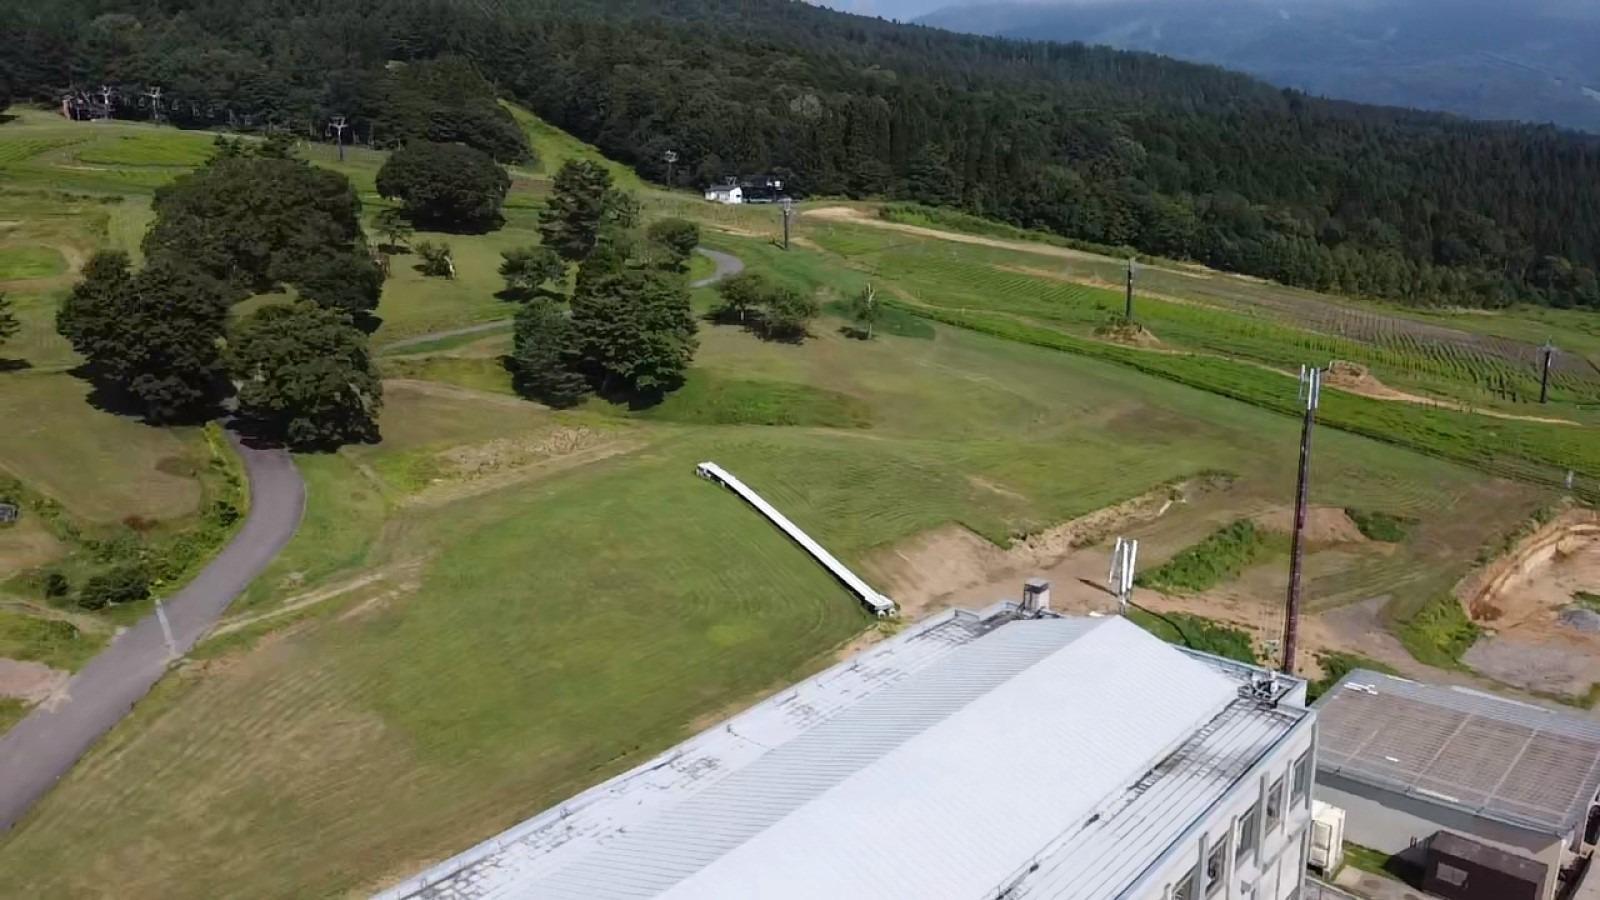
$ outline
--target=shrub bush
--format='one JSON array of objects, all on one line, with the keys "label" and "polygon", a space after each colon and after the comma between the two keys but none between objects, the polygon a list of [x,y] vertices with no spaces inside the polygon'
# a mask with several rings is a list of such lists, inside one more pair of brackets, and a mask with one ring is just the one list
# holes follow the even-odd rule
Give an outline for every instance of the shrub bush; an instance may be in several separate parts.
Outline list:
[{"label": "shrub bush", "polygon": [[89,610],[99,610],[108,606],[130,603],[145,599],[150,595],[150,581],[141,566],[124,565],[93,576],[85,582],[78,594],[77,603],[80,607]]}]

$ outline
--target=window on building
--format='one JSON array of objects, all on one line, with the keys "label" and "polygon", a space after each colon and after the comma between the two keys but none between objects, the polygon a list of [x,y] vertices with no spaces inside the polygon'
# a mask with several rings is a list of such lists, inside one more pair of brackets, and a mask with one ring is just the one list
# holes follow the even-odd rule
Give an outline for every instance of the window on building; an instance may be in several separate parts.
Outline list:
[{"label": "window on building", "polygon": [[1238,844],[1238,858],[1243,859],[1255,851],[1257,847],[1258,815],[1258,808],[1253,806],[1240,818]]},{"label": "window on building", "polygon": [[1174,886],[1170,895],[1171,900],[1194,900],[1195,896],[1194,891],[1195,877],[1192,872],[1181,880]]},{"label": "window on building", "polygon": [[1218,892],[1223,886],[1230,840],[1227,833],[1218,838],[1208,853],[1205,868],[1205,895],[1209,897]]},{"label": "window on building", "polygon": [[1311,775],[1311,754],[1309,750],[1294,763],[1292,786],[1291,806],[1302,806],[1310,789]]},{"label": "window on building", "polygon": [[1269,832],[1278,826],[1281,822],[1283,810],[1283,800],[1284,778],[1281,776],[1272,782],[1265,801],[1266,814],[1265,823],[1265,830]]}]

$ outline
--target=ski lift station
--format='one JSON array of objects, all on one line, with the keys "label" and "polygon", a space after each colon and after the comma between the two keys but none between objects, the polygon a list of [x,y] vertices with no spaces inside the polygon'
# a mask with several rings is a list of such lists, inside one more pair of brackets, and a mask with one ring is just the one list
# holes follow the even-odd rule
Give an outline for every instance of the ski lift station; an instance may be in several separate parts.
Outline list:
[{"label": "ski lift station", "polygon": [[758,898],[762,900],[856,900],[860,898],[1131,898],[1135,900],[1280,900],[1301,896],[1311,827],[1316,713],[1306,707],[1304,681],[1166,644],[1120,616],[1063,617],[1049,611],[1049,585],[1035,579],[1020,602],[1004,602],[979,612],[952,610],[928,619],[795,686],[385,892],[383,898],[449,898]]}]

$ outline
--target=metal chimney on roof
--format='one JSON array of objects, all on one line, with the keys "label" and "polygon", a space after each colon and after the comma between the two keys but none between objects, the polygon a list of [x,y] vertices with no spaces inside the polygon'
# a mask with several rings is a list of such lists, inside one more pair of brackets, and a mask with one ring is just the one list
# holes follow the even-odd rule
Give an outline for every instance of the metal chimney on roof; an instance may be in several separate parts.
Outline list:
[{"label": "metal chimney on roof", "polygon": [[1050,608],[1050,581],[1040,578],[1031,578],[1026,581],[1024,585],[1022,608],[1024,612],[1033,613],[1049,612]]}]

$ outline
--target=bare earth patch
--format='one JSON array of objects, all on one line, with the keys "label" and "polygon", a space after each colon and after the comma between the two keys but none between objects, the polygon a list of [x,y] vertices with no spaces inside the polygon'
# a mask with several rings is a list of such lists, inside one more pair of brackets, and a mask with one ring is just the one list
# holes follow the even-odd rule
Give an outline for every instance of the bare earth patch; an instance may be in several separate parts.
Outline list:
[{"label": "bare earth patch", "polygon": [[1469,666],[1496,679],[1530,689],[1581,696],[1600,679],[1600,633],[1574,625],[1568,617],[1587,613],[1575,600],[1579,591],[1600,595],[1600,513],[1586,509],[1569,509],[1520,542],[1514,550],[1465,579],[1455,591],[1474,620],[1491,632],[1463,657]]},{"label": "bare earth patch", "polygon": [[1325,383],[1346,392],[1370,398],[1429,406],[1511,420],[1578,426],[1578,422],[1562,418],[1510,413],[1476,407],[1464,403],[1440,399],[1407,392],[1390,387],[1371,374],[1367,367],[1353,362],[1334,360],[1328,370]]},{"label": "bare earth patch", "polygon": [[613,437],[587,428],[563,428],[532,438],[500,438],[478,445],[459,447],[441,452],[438,458],[447,474],[436,482],[405,500],[406,505],[436,506],[475,496],[633,451],[645,445],[643,440]]},{"label": "bare earth patch", "polygon": [[70,677],[70,673],[55,669],[38,662],[0,658],[0,697],[16,698],[28,703],[40,703],[63,688]]},{"label": "bare earth patch", "polygon": [[[1364,544],[1368,540],[1341,507],[1310,507],[1307,511],[1307,516],[1304,534],[1306,542],[1311,545]],[[1260,528],[1285,534],[1293,534],[1294,509],[1283,505],[1255,515],[1251,518]]]},{"label": "bare earth patch", "polygon": [[[1081,565],[1103,567],[1102,553],[1086,550],[1116,529],[1161,517],[1174,505],[1223,486],[1222,480],[1207,480],[1157,488],[1122,503],[1100,509],[1003,548],[997,546],[960,525],[952,524],[933,529],[873,553],[864,566],[900,606],[903,618],[913,621],[931,612],[955,605],[989,602],[1014,595],[1024,578],[1062,567],[1077,555],[1092,555],[1096,562]],[[974,596],[985,591],[995,594],[989,597]]]}]

